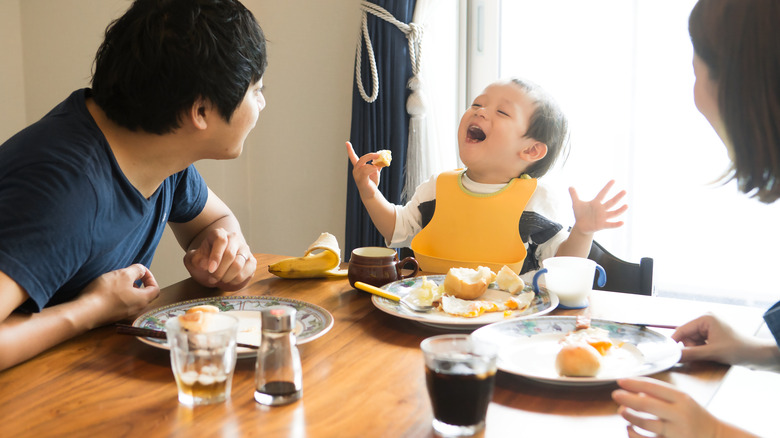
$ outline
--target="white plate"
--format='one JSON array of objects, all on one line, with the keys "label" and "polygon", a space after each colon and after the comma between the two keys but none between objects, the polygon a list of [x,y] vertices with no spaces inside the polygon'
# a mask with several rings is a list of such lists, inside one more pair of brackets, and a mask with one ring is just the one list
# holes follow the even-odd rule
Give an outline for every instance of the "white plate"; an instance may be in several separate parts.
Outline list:
[{"label": "white plate", "polygon": [[[238,318],[239,324],[237,342],[252,345],[260,345],[260,310],[267,307],[278,305],[286,305],[296,308],[296,324],[295,331],[297,344],[302,344],[313,340],[327,333],[333,325],[333,316],[326,310],[316,305],[293,299],[268,296],[236,296],[232,297],[217,297],[191,300],[177,303],[155,309],[140,316],[133,322],[133,326],[165,331],[165,323],[169,318],[183,314],[191,307],[209,304],[217,307],[222,311]],[[169,349],[166,339],[138,337],[141,341],[158,348]],[[256,357],[256,350],[238,347],[237,352],[239,358]]]},{"label": "white plate", "polygon": [[612,340],[618,344],[623,343],[620,348],[613,347],[602,360],[602,368],[596,377],[565,377],[558,375],[554,365],[560,346],[559,341],[568,333],[576,329],[576,316],[548,316],[501,322],[477,330],[471,335],[483,342],[489,342],[499,345],[499,354],[497,365],[500,370],[534,380],[552,384],[575,386],[589,386],[609,384],[620,378],[649,375],[669,369],[679,361],[681,354],[680,348],[672,339],[645,327],[602,320],[592,320],[591,325],[606,330]]},{"label": "white plate", "polygon": [[[534,299],[528,308],[523,311],[513,311],[510,316],[505,316],[503,312],[484,313],[479,316],[471,318],[450,315],[440,310],[434,310],[428,313],[416,313],[394,301],[374,295],[372,299],[374,305],[379,309],[389,314],[402,318],[416,321],[428,325],[440,328],[463,330],[472,330],[493,323],[503,321],[509,318],[515,319],[542,315],[554,310],[558,303],[557,296],[549,294],[545,291],[541,291]],[[439,285],[443,283],[445,275],[429,275],[400,280],[385,285],[381,288],[401,297],[406,295],[412,290],[420,287],[426,278]],[[497,299],[509,297],[510,293],[498,289],[495,284],[491,284],[484,296]]]}]

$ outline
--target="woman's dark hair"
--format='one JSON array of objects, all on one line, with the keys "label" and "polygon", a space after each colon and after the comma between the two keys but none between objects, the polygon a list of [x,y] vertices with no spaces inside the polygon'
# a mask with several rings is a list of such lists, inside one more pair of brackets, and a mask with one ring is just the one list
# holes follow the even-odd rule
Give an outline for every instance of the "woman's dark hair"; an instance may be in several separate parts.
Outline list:
[{"label": "woman's dark hair", "polygon": [[736,179],[740,190],[768,204],[780,198],[780,31],[780,0],[700,0],[693,9],[689,18],[689,32],[695,53],[708,68],[711,79],[717,83],[719,109],[732,150],[732,168],[725,180]]},{"label": "woman's dark hair", "polygon": [[535,104],[535,109],[530,118],[528,131],[525,136],[546,144],[548,151],[545,157],[533,163],[524,173],[534,178],[538,178],[544,175],[551,169],[562,154],[568,155],[569,139],[568,119],[553,98],[539,86],[529,81],[513,78],[511,82],[520,87]]},{"label": "woman's dark hair", "polygon": [[96,102],[111,120],[126,128],[157,134],[169,133],[178,128],[183,114],[201,97],[216,107],[219,114],[228,122],[250,86],[261,79],[267,65],[265,37],[254,16],[238,0],[136,0],[123,16],[111,23],[106,29],[105,38],[96,55],[92,79],[92,94]]}]

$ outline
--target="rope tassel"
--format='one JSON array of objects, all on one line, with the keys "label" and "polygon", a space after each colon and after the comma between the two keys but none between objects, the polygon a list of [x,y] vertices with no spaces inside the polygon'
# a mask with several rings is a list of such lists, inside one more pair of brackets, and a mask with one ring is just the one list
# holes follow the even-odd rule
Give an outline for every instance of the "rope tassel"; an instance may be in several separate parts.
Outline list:
[{"label": "rope tassel", "polygon": [[[409,199],[418,185],[428,176],[429,161],[425,155],[427,134],[426,113],[426,108],[422,91],[422,83],[419,76],[422,57],[422,45],[423,27],[413,22],[408,24],[401,22],[383,8],[371,2],[363,1],[361,5],[362,15],[361,29],[356,50],[356,68],[355,77],[359,93],[366,103],[372,103],[377,99],[379,92],[379,80],[375,56],[368,32],[367,15],[370,13],[394,25],[406,35],[408,41],[413,77],[409,80],[408,87],[411,91],[406,104],[407,111],[410,116],[407,155],[405,166],[405,180],[403,192],[404,200]],[[372,92],[370,96],[366,93],[361,77],[362,49],[363,40],[365,42],[371,70]]]}]

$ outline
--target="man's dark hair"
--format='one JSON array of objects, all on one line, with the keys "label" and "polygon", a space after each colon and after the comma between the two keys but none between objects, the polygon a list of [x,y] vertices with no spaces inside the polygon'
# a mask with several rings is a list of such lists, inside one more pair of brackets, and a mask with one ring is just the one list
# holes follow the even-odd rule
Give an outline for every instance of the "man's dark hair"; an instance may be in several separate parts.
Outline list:
[{"label": "man's dark hair", "polygon": [[253,15],[238,0],[136,0],[122,17],[112,22],[106,29],[105,38],[96,55],[92,79],[92,94],[95,101],[112,121],[133,131],[141,130],[156,134],[170,133],[179,127],[182,116],[200,97],[215,106],[219,114],[228,122],[250,86],[261,79],[267,65],[265,37]]}]

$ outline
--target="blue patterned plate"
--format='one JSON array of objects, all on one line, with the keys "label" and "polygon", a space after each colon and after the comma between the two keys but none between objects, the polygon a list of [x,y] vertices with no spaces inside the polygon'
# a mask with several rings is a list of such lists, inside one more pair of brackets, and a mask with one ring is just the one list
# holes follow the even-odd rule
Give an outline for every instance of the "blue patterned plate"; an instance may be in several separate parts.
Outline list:
[{"label": "blue patterned plate", "polygon": [[[332,328],[334,321],[332,315],[325,309],[309,303],[293,299],[269,296],[234,296],[232,297],[218,297],[190,300],[177,303],[155,309],[140,316],[133,322],[133,326],[158,330],[165,330],[165,323],[169,318],[183,314],[190,308],[199,305],[213,305],[239,319],[239,325],[238,342],[253,345],[260,345],[260,310],[267,307],[278,305],[285,305],[293,307],[297,310],[295,331],[297,344],[301,344],[314,340],[328,332]],[[158,348],[169,349],[167,341],[162,339],[139,337],[141,341]],[[238,347],[238,358],[256,357],[256,350]]]},{"label": "blue patterned plate", "polygon": [[483,342],[489,342],[499,345],[498,368],[505,372],[551,384],[575,386],[591,386],[609,384],[620,378],[649,375],[667,370],[679,361],[681,354],[680,347],[672,339],[645,327],[602,320],[592,320],[591,325],[606,330],[610,338],[617,346],[612,348],[602,359],[601,369],[595,377],[565,377],[558,375],[555,366],[555,360],[560,349],[560,340],[576,328],[576,316],[547,316],[543,317],[506,321],[490,325],[474,331],[472,336]]},{"label": "blue patterned plate", "polygon": [[[434,310],[428,313],[416,313],[394,301],[374,295],[371,300],[377,308],[389,314],[402,318],[416,321],[428,325],[440,328],[460,330],[473,330],[480,327],[509,319],[523,318],[542,315],[551,312],[558,304],[557,296],[549,294],[542,289],[536,296],[528,308],[522,311],[514,311],[506,317],[503,312],[484,313],[479,316],[471,318],[451,315],[439,310]],[[400,280],[385,285],[381,288],[401,297],[406,295],[412,290],[420,287],[426,278],[440,285],[444,282],[445,275],[429,275]],[[497,298],[501,296],[509,297],[510,293],[500,290],[493,282],[486,293]]]}]

